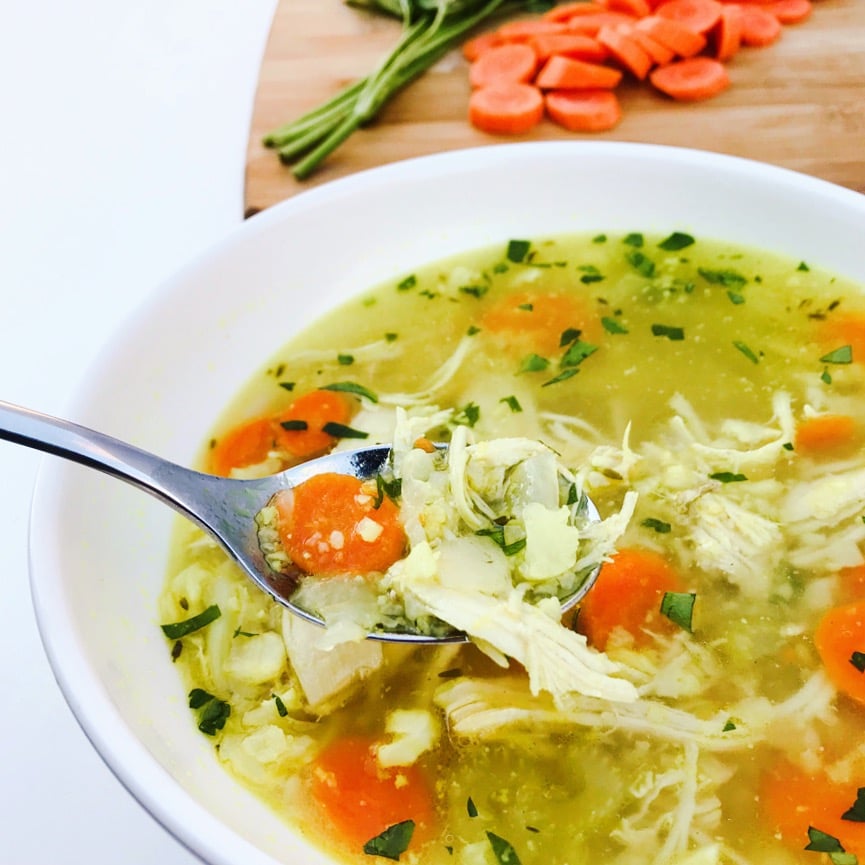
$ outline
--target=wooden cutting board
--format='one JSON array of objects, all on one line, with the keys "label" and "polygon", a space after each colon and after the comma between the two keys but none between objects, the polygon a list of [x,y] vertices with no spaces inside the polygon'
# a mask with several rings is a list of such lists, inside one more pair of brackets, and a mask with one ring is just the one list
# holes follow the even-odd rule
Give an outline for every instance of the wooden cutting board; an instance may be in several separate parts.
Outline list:
[{"label": "wooden cutting board", "polygon": [[[674,103],[643,83],[629,81],[619,88],[624,117],[615,131],[591,136],[593,140],[602,139],[686,146],[752,158],[801,171],[865,193],[865,0],[815,0],[813,15],[804,23],[785,27],[781,39],[769,48],[743,48],[728,66],[733,85],[716,99],[694,104]],[[252,121],[245,180],[245,204],[249,215],[315,185],[363,169],[415,156],[515,139],[487,135],[471,128],[466,119],[469,88],[466,62],[456,50],[392,100],[369,127],[354,134],[311,178],[300,183],[260,141],[265,133],[319,105],[348,84],[371,72],[399,36],[399,23],[345,6],[342,0],[280,0],[263,59]],[[574,135],[547,121],[519,140],[574,139]]]}]

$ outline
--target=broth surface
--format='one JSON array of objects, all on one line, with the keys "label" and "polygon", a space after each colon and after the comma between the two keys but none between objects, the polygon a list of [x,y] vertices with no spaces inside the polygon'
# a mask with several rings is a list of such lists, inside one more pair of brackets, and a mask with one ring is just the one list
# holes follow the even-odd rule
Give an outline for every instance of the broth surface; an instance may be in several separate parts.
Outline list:
[{"label": "broth surface", "polygon": [[[633,631],[615,627],[598,647],[622,665],[641,695],[634,704],[576,697],[566,705],[530,691],[520,665],[501,666],[475,645],[413,648],[365,643],[299,652],[315,639],[246,580],[197,529],[179,525],[160,611],[163,622],[179,622],[217,604],[219,618],[170,644],[173,659],[190,692],[193,718],[214,741],[220,761],[302,833],[343,862],[370,862],[362,843],[404,820],[414,822],[414,835],[398,860],[433,865],[644,863],[816,863],[825,850],[840,865],[865,856],[865,672],[857,691],[845,692],[814,642],[828,611],[859,604],[865,619],[865,400],[865,296],[860,288],[802,262],[676,233],[662,238],[635,233],[518,241],[429,266],[360,295],[295,337],[230,404],[201,455],[204,469],[235,429],[254,418],[279,415],[303,394],[338,384],[351,408],[350,427],[367,439],[339,438],[338,448],[391,440],[397,406],[428,422],[427,437],[444,440],[461,424],[478,440],[522,435],[548,444],[574,469],[603,515],[616,511],[628,489],[639,493],[638,508],[619,547],[665,561],[693,606],[691,619],[658,614]],[[325,757],[338,742],[367,760],[358,771],[393,787],[404,804],[350,833],[339,827],[358,823],[364,791],[341,778]],[[277,471],[291,461],[274,451],[237,468],[240,475]],[[849,660],[865,662],[865,624]],[[591,635],[590,608],[572,626]],[[816,435],[815,418],[844,418]],[[420,786],[428,792],[429,811],[411,795]]]}]

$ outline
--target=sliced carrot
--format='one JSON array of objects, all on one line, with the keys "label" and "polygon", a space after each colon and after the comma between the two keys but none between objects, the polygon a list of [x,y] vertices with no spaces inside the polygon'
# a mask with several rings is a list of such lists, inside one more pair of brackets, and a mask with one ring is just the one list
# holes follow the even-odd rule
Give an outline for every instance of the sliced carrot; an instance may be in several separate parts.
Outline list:
[{"label": "sliced carrot", "polygon": [[839,690],[861,703],[865,703],[865,672],[861,668],[865,662],[865,601],[858,601],[832,609],[823,616],[815,632],[814,642],[828,677]]},{"label": "sliced carrot", "polygon": [[721,15],[722,5],[716,0],[667,0],[655,8],[655,14],[668,19],[677,21],[685,25],[695,32],[705,34],[715,26]]},{"label": "sliced carrot", "polygon": [[707,41],[704,35],[675,20],[653,14],[640,20],[635,26],[659,42],[675,52],[679,56],[685,58],[692,57],[700,53],[706,45]]},{"label": "sliced carrot", "polygon": [[595,90],[553,90],[545,93],[545,103],[547,112],[552,120],[564,128],[577,132],[596,132],[607,131],[613,128],[620,122],[622,114],[619,101],[614,92],[610,90],[599,89]]},{"label": "sliced carrot", "polygon": [[604,5],[609,9],[613,11],[623,12],[636,18],[640,18],[650,14],[651,8],[646,0],[604,0]]},{"label": "sliced carrot", "polygon": [[665,65],[671,62],[676,56],[673,51],[653,38],[643,31],[633,27],[630,33],[631,38],[651,57],[652,61],[655,65]]},{"label": "sliced carrot", "polygon": [[553,55],[558,55],[596,62],[601,62],[607,58],[609,52],[594,38],[585,34],[573,33],[564,34],[543,34],[534,36],[528,43],[534,50],[539,62],[543,62]]},{"label": "sliced carrot", "polygon": [[478,35],[466,41],[462,47],[462,53],[465,59],[471,63],[478,59],[482,54],[493,48],[503,44],[501,36],[495,31],[489,31]]},{"label": "sliced carrot", "polygon": [[548,35],[568,32],[568,28],[564,23],[547,20],[539,18],[521,19],[503,23],[496,32],[504,42],[516,42],[527,41],[532,37],[538,35]]},{"label": "sliced carrot", "polygon": [[519,134],[527,132],[542,120],[544,108],[542,95],[539,89],[533,85],[515,82],[494,85],[475,89],[469,99],[469,118],[472,125],[485,132],[496,134]]},{"label": "sliced carrot", "polygon": [[[561,334],[568,329],[578,329],[586,338],[593,339],[598,335],[599,326],[591,317],[578,298],[571,294],[547,293],[520,291],[502,298],[484,312],[479,322],[483,331],[503,336],[509,347],[518,352],[535,352],[545,357],[561,350]],[[583,91],[574,91],[575,95]]]},{"label": "sliced carrot", "polygon": [[611,27],[602,27],[597,36],[598,42],[609,51],[612,57],[623,67],[640,80],[645,79],[653,65],[653,59],[644,48],[624,30]]},{"label": "sliced carrot", "polygon": [[862,856],[865,852],[865,823],[842,819],[842,815],[848,811],[857,800],[859,783],[854,780],[836,783],[824,774],[808,774],[788,762],[780,762],[772,767],[761,780],[759,799],[762,820],[793,849],[802,850],[809,842],[808,829],[813,827],[838,839],[846,852]]},{"label": "sliced carrot", "polygon": [[593,14],[606,11],[606,6],[601,3],[595,2],[589,2],[589,0],[575,0],[573,2],[566,3],[555,6],[543,14],[543,19],[558,22],[567,22],[572,18],[581,15]]},{"label": "sliced carrot", "polygon": [[595,36],[602,27],[609,26],[627,25],[635,23],[638,19],[633,16],[610,10],[602,12],[572,17],[567,24],[569,31]]},{"label": "sliced carrot", "polygon": [[777,17],[762,7],[751,4],[745,4],[741,5],[742,13],[742,41],[745,45],[757,47],[764,47],[773,43],[781,36],[782,25]]},{"label": "sliced carrot", "polygon": [[293,488],[279,493],[275,498],[278,517],[278,527],[283,547],[294,564],[306,573],[324,577],[348,574],[364,575],[375,572],[382,572],[403,556],[406,541],[397,506],[387,497],[380,498],[361,481],[351,476],[332,473],[323,473],[312,477]]},{"label": "sliced carrot", "polygon": [[810,16],[812,9],[812,3],[808,0],[774,0],[764,8],[776,17],[781,23],[786,25],[800,23]]},{"label": "sliced carrot", "polygon": [[723,61],[729,60],[737,53],[741,46],[743,19],[742,8],[736,4],[726,4],[722,6],[721,15],[713,32],[716,59]]},{"label": "sliced carrot", "polygon": [[326,390],[315,390],[297,398],[288,409],[276,416],[278,447],[295,461],[307,459],[324,454],[336,443],[337,437],[326,429],[329,424],[346,424],[350,419],[352,410],[350,400],[340,393]]},{"label": "sliced carrot", "polygon": [[471,65],[469,75],[471,86],[475,88],[510,82],[527,83],[533,79],[537,66],[537,59],[533,49],[529,45],[520,43],[505,44],[491,48],[480,55]]},{"label": "sliced carrot", "polygon": [[595,89],[600,88],[611,89],[618,85],[622,77],[622,72],[618,69],[573,58],[553,56],[543,66],[535,79],[535,84],[542,89]]},{"label": "sliced carrot", "polygon": [[325,454],[336,442],[337,438],[323,428],[329,423],[346,424],[351,416],[351,403],[340,393],[317,389],[299,397],[285,410],[275,415],[257,418],[234,427],[216,440],[208,456],[208,470],[217,475],[229,476],[233,470],[257,464],[266,460],[271,452],[279,452],[289,464]]},{"label": "sliced carrot", "polygon": [[855,419],[847,415],[828,414],[814,416],[803,420],[797,425],[795,439],[795,447],[797,451],[809,454],[819,454],[835,451],[853,446],[857,441],[857,425]]},{"label": "sliced carrot", "polygon": [[235,469],[257,464],[265,461],[271,451],[276,449],[276,431],[272,417],[264,417],[254,419],[231,429],[216,440],[208,455],[208,471],[214,474],[226,477]]},{"label": "sliced carrot", "polygon": [[355,856],[367,842],[391,826],[410,819],[416,825],[408,851],[416,850],[419,845],[432,837],[436,818],[432,786],[418,765],[383,770],[375,761],[375,742],[371,738],[355,737],[335,740],[322,751],[305,771],[304,782],[329,832],[334,830]]},{"label": "sliced carrot", "polygon": [[647,645],[651,639],[650,634],[675,629],[674,625],[659,612],[664,593],[682,591],[682,581],[670,564],[659,554],[643,549],[632,548],[620,550],[608,563],[603,565],[599,577],[581,605],[577,619],[577,630],[586,636],[590,644],[603,652],[612,633],[620,627],[630,635],[637,646]]},{"label": "sliced carrot", "polygon": [[651,72],[649,78],[654,87],[677,101],[696,101],[711,98],[724,91],[730,84],[729,76],[723,64],[712,58],[700,56],[679,60],[662,67],[658,67]]}]

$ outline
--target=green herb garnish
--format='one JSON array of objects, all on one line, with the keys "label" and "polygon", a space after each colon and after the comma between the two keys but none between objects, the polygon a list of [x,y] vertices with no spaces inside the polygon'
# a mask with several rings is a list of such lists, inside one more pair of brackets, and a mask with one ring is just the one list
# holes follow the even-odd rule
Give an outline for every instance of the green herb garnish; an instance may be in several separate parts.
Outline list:
[{"label": "green herb garnish", "polygon": [[521,865],[519,857],[510,842],[487,830],[486,834],[491,846],[498,865]]},{"label": "green herb garnish", "polygon": [[803,849],[818,852],[832,853],[835,852],[841,853],[845,852],[843,847],[837,838],[814,827],[808,827],[809,844]]},{"label": "green herb garnish", "polygon": [[414,288],[417,284],[417,279],[416,275],[412,274],[407,276],[398,283],[397,284],[397,290],[404,291]]},{"label": "green herb garnish", "polygon": [[728,299],[735,305],[740,305],[746,303],[744,295],[739,292],[734,291],[731,289],[727,291]]},{"label": "green herb garnish", "polygon": [[469,402],[454,415],[453,423],[470,427],[474,427],[480,417],[480,407],[473,402]]},{"label": "green herb garnish", "polygon": [[198,711],[198,729],[207,735],[214,736],[218,730],[222,729],[230,715],[231,709],[230,705],[204,690],[199,688],[194,688],[188,694],[188,704],[191,709]]},{"label": "green herb garnish", "polygon": [[496,525],[491,527],[483,528],[476,531],[476,535],[484,537],[488,537],[504,552],[506,556],[511,556],[515,555],[524,549],[526,545],[526,538],[520,538],[510,543],[507,542],[505,536],[505,527]]},{"label": "green herb garnish", "polygon": [[684,630],[692,633],[692,626],[693,610],[696,597],[695,593],[665,592],[660,607],[661,613]]},{"label": "green herb garnish", "polygon": [[644,236],[640,233],[630,233],[624,237],[623,242],[625,244],[636,248],[641,248],[644,244]]},{"label": "green herb garnish", "polygon": [[560,365],[564,367],[570,367],[577,366],[598,350],[597,346],[578,339],[572,342],[564,353],[560,361]]},{"label": "green herb garnish", "polygon": [[516,413],[522,412],[523,409],[516,396],[510,395],[502,398],[498,401],[505,403],[510,408],[511,412]]},{"label": "green herb garnish", "polygon": [[467,800],[466,808],[468,816],[471,818],[474,818],[478,816],[478,811],[476,806],[471,797],[469,796]]},{"label": "green herb garnish", "polygon": [[759,359],[755,353],[743,342],[739,341],[733,341],[734,347],[755,364],[759,363]]},{"label": "green herb garnish", "polygon": [[360,384],[349,381],[343,381],[321,386],[321,390],[350,393],[365,398],[373,403],[377,403],[378,399],[377,394]]},{"label": "green herb garnish", "polygon": [[732,731],[736,729],[736,724],[729,718],[725,723],[722,732],[727,732]]},{"label": "green herb garnish", "polygon": [[458,290],[462,293],[476,298],[480,298],[488,292],[490,286],[484,285],[467,285],[465,286],[461,286]]},{"label": "green herb garnish", "polygon": [[288,419],[290,420],[281,421],[280,424],[281,428],[288,431],[303,431],[308,429],[308,425],[307,421],[300,419]]},{"label": "green herb garnish", "polygon": [[695,239],[691,235],[676,231],[663,240],[658,245],[659,248],[666,251],[677,251],[687,247],[695,243]]},{"label": "green herb garnish", "polygon": [[531,242],[527,240],[512,239],[508,243],[506,254],[507,260],[514,263],[519,263],[524,262],[531,248]]},{"label": "green herb garnish", "polygon": [[832,377],[827,368],[824,368],[820,378],[823,383],[828,385],[832,383]]},{"label": "green herb garnish", "polygon": [[684,339],[684,329],[681,327],[664,325],[662,324],[651,324],[651,331],[654,336],[663,336],[672,341],[680,341]]},{"label": "green herb garnish", "polygon": [[849,659],[851,664],[861,673],[865,672],[865,652],[859,651],[854,651]]},{"label": "green herb garnish", "polygon": [[842,814],[842,819],[854,822],[865,822],[865,787],[858,788],[856,800],[850,808]]},{"label": "green herb garnish", "polygon": [[747,282],[747,278],[735,270],[729,269],[722,269],[718,270],[706,268],[698,268],[698,273],[707,281],[712,284],[720,285],[729,288],[735,288],[744,286]]},{"label": "green herb garnish", "polygon": [[341,353],[337,355],[337,360],[340,365],[352,365],[354,362],[354,356],[350,354],[343,354]]},{"label": "green herb garnish", "polygon": [[398,861],[401,854],[405,852],[409,845],[415,828],[414,820],[406,820],[389,826],[382,833],[367,841],[363,846],[363,852],[368,855],[380,856],[391,860]]},{"label": "green herb garnish", "polygon": [[549,366],[550,362],[548,359],[536,354],[530,354],[523,359],[520,365],[519,372],[537,372],[546,370]]},{"label": "green herb garnish", "polygon": [[335,422],[327,422],[321,428],[323,432],[336,438],[367,439],[370,433],[360,430]]},{"label": "green herb garnish", "polygon": [[710,479],[716,480],[722,483],[730,483],[747,481],[747,475],[725,471],[709,474]]},{"label": "green herb garnish", "polygon": [[219,618],[221,614],[219,606],[214,604],[209,606],[196,615],[181,621],[173,623],[161,625],[161,628],[166,637],[173,640],[179,639],[204,627]]},{"label": "green herb garnish", "polygon": [[288,711],[283,701],[279,695],[274,694],[273,697],[277,712],[280,717],[285,717],[288,715]]},{"label": "green herb garnish", "polygon": [[852,346],[846,345],[838,348],[819,358],[820,362],[835,364],[848,364],[852,363]]},{"label": "green herb garnish", "polygon": [[629,334],[629,330],[616,319],[611,317],[606,316],[601,318],[601,324],[608,333],[616,335],[617,334]]},{"label": "green herb garnish", "polygon": [[280,387],[288,391],[293,391],[296,385],[296,382],[290,381],[285,381],[283,382],[279,382],[279,387]]},{"label": "green herb garnish", "polygon": [[630,265],[639,273],[644,277],[651,278],[655,273],[655,263],[644,254],[637,249],[628,254],[627,259]]},{"label": "green herb garnish", "polygon": [[564,381],[574,376],[579,372],[579,368],[576,366],[568,366],[551,379],[542,383],[542,387],[550,386]]},{"label": "green herb garnish", "polygon": [[381,505],[385,497],[397,502],[401,494],[402,478],[396,478],[388,479],[379,474],[375,475],[376,491],[376,497],[373,504],[374,509],[378,509]]},{"label": "green herb garnish", "polygon": [[671,533],[671,524],[655,518],[649,517],[640,522],[642,526],[653,530],[661,534]]}]

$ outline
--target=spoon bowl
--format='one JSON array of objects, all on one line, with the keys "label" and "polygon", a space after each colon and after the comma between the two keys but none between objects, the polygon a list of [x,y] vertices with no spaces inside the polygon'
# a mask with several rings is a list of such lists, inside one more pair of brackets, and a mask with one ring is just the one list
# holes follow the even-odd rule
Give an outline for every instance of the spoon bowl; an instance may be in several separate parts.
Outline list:
[{"label": "spoon bowl", "polygon": [[[212,475],[187,468],[95,430],[26,408],[0,401],[0,438],[61,457],[108,474],[148,493],[169,506],[207,532],[260,588],[293,613],[312,623],[323,626],[325,622],[290,599],[297,588],[297,579],[275,572],[266,562],[259,543],[256,516],[277,492],[290,489],[318,474],[333,473],[353,476],[361,480],[373,479],[384,471],[390,459],[390,445],[376,445],[348,451],[338,451],[300,464],[277,474],[255,479],[235,479]],[[437,636],[406,630],[377,630],[369,633],[367,638],[389,642],[418,643],[464,642],[469,638],[461,632]],[[583,599],[600,572],[600,563],[570,596],[561,601],[563,613]],[[592,500],[586,500],[585,514],[591,522],[601,518]]]}]

